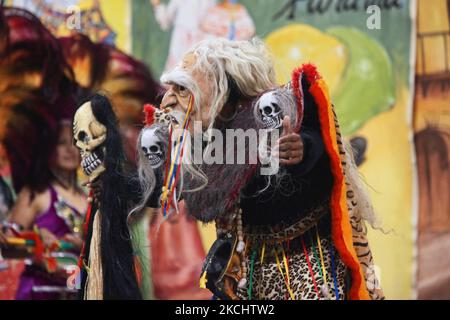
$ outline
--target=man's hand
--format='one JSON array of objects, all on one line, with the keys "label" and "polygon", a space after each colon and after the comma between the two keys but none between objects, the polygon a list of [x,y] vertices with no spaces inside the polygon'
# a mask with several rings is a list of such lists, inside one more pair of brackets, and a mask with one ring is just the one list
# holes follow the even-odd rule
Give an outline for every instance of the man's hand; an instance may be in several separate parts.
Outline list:
[{"label": "man's hand", "polygon": [[93,195],[94,199],[92,199],[98,206],[101,198],[101,194],[103,189],[102,181],[99,176],[92,181],[87,181],[83,183],[82,182],[82,186],[86,186],[87,187],[93,191]]},{"label": "man's hand", "polygon": [[297,164],[301,162],[303,158],[304,147],[303,142],[300,135],[296,133],[292,130],[289,116],[285,116],[282,123],[283,128],[282,135],[278,141],[278,145],[276,148],[276,152],[278,152],[279,160],[281,165],[293,165]]}]

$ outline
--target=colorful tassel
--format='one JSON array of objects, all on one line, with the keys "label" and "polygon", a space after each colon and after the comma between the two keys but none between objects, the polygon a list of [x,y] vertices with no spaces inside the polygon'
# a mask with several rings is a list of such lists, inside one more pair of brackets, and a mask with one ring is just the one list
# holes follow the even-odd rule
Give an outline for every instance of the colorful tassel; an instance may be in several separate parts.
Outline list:
[{"label": "colorful tassel", "polygon": [[335,293],[336,297],[336,300],[339,300],[340,298],[338,287],[337,279],[335,262],[334,257],[334,252],[332,243],[330,243],[330,251],[331,263],[332,273],[334,284]]},{"label": "colorful tassel", "polygon": [[315,280],[314,273],[309,257],[305,243],[303,238],[303,236],[301,240],[304,252],[305,258],[307,262],[307,263],[313,283],[315,292],[316,292],[318,298],[320,298],[320,296],[317,284]]},{"label": "colorful tassel", "polygon": [[[175,201],[176,203],[176,196],[173,200],[172,196],[174,195],[174,190],[178,182],[181,169],[183,155],[186,138],[190,121],[190,114],[193,108],[194,102],[194,97],[191,95],[189,99],[188,107],[186,113],[182,126],[183,130],[182,136],[178,137],[177,142],[175,146],[174,158],[170,157],[170,161],[167,162],[165,180],[164,185],[162,190],[161,201],[161,205],[163,209],[163,214],[165,218],[166,218],[170,208],[170,204]],[[172,142],[172,130],[170,130],[169,140],[169,147]]]},{"label": "colorful tassel", "polygon": [[285,275],[281,267],[281,264],[275,247],[274,249],[274,253],[276,260],[278,270],[279,270],[282,277],[285,281],[286,286],[289,294],[292,300],[295,300],[295,297],[292,291]]},{"label": "colorful tassel", "polygon": [[253,279],[254,265],[257,251],[255,250],[254,249],[251,256],[250,265],[249,283],[248,292],[248,299],[251,300],[252,298],[253,283]]}]

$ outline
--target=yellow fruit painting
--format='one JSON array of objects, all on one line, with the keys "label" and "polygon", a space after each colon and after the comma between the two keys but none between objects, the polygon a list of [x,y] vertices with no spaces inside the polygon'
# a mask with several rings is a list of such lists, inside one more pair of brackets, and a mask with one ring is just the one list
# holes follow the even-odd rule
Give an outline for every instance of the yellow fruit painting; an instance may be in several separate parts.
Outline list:
[{"label": "yellow fruit painting", "polygon": [[335,38],[309,25],[299,24],[294,24],[286,26],[271,33],[265,40],[266,43],[275,57],[275,67],[278,83],[284,83],[289,81],[293,69],[299,66],[303,63],[313,62],[317,66],[328,85],[332,94],[340,80],[347,64],[347,54],[345,46]]}]

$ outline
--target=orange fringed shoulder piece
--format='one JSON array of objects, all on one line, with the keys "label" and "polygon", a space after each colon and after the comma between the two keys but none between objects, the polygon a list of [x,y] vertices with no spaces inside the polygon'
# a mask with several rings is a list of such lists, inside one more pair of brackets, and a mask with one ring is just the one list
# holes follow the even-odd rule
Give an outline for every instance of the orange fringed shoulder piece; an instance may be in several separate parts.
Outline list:
[{"label": "orange fringed shoulder piece", "polygon": [[296,98],[297,104],[297,111],[298,123],[295,129],[295,132],[299,132],[303,118],[304,110],[303,92],[302,87],[301,81],[304,77],[308,83],[312,83],[317,80],[321,79],[321,77],[317,70],[316,66],[312,64],[304,64],[300,67],[294,69],[291,75],[291,83],[293,88],[293,92]]},{"label": "orange fringed shoulder piece", "polygon": [[326,83],[319,77],[316,68],[308,67],[311,73],[307,79],[312,80],[311,85],[309,90],[314,98],[317,105],[322,134],[326,151],[330,159],[331,170],[333,175],[334,181],[331,198],[332,224],[332,236],[334,244],[342,260],[345,264],[350,269],[352,277],[352,284],[349,293],[349,298],[353,300],[366,299],[370,299],[370,297],[365,283],[363,271],[360,265],[353,245],[351,224],[346,199],[346,188],[343,168],[341,162],[338,141],[340,141],[340,134],[337,129],[338,128]]}]

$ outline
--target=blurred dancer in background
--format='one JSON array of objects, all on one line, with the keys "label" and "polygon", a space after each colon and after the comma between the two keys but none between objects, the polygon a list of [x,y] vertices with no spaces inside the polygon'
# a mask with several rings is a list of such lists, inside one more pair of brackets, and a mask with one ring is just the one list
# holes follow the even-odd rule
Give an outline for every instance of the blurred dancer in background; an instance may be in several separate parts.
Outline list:
[{"label": "blurred dancer in background", "polygon": [[[18,195],[16,202],[10,214],[9,223],[17,231],[32,230],[37,225],[45,247],[49,249],[56,244],[58,240],[63,240],[73,245],[73,252],[78,255],[82,244],[82,240],[80,232],[84,214],[87,204],[86,197],[77,183],[76,173],[79,163],[79,157],[77,149],[72,145],[72,129],[69,122],[63,122],[61,126],[57,147],[52,157],[52,161],[50,165],[51,179],[45,184],[45,178],[41,178],[42,188],[24,186]],[[59,294],[51,293],[34,292],[37,287],[48,286],[60,286],[64,289],[66,285],[66,278],[55,273],[51,274],[39,262],[32,259],[30,264],[26,266],[21,276],[15,299],[57,299]],[[12,235],[12,231],[7,231],[7,234]]]},{"label": "blurred dancer in background", "polygon": [[[67,275],[57,260],[52,260],[56,265],[46,265],[51,260],[42,259],[41,253],[46,257],[50,251],[59,250],[59,240],[65,241],[71,248],[68,252],[76,259],[81,246],[80,228],[87,203],[85,195],[78,185],[76,175],[79,159],[76,149],[72,146],[71,123],[74,111],[78,88],[71,68],[66,62],[58,39],[49,32],[35,16],[24,10],[0,8],[0,70],[2,77],[0,112],[1,116],[0,131],[0,140],[10,168],[12,182],[17,198],[4,226],[2,241],[4,247],[7,236],[24,240],[24,234],[36,236],[31,253],[8,243],[7,256],[30,259],[21,275],[16,297],[18,299],[59,299],[58,290],[42,292],[37,289],[52,286],[60,286],[65,291]],[[42,240],[42,252],[37,249]]]}]

